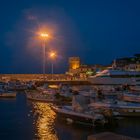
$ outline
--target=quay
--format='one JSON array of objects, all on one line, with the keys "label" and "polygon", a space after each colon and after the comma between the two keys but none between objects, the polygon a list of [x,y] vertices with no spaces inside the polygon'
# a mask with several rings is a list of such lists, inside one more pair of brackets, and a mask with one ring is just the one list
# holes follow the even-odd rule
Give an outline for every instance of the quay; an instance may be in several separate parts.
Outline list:
[{"label": "quay", "polygon": [[3,81],[19,80],[20,81],[31,81],[40,82],[44,82],[44,81],[49,84],[60,84],[60,83],[64,84],[79,85],[88,85],[92,84],[85,78],[84,79],[70,76],[71,75],[63,74],[44,74],[46,75],[42,74],[0,74],[0,80]]},{"label": "quay", "polygon": [[140,140],[140,139],[138,139],[126,136],[118,134],[117,134],[110,132],[104,132],[102,133],[101,133],[93,135],[88,136],[88,139],[86,140]]},{"label": "quay", "polygon": [[55,78],[56,80],[61,79],[68,79],[67,75],[65,74],[52,74],[54,75],[50,74],[44,74],[46,75],[42,74],[0,74],[0,80],[13,80],[28,81],[40,81],[45,79],[43,78],[50,80],[52,80],[52,76],[54,80]]}]

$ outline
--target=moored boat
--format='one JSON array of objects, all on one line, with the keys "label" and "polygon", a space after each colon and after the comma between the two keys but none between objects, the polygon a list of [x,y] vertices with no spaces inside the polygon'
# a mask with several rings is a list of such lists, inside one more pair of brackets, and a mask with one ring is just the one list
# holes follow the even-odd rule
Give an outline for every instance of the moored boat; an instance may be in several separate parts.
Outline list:
[{"label": "moored boat", "polygon": [[0,98],[15,98],[16,96],[16,92],[7,90],[6,87],[6,83],[0,83]]},{"label": "moored boat", "polygon": [[27,99],[37,101],[50,102],[55,102],[55,98],[54,95],[56,94],[52,94],[52,93],[48,91],[49,92],[43,91],[43,92],[35,90],[30,91],[32,90],[28,91],[26,91],[26,95]]},{"label": "moored boat", "polygon": [[123,93],[122,98],[123,101],[136,102],[140,103],[140,94],[138,93],[134,93],[128,92],[130,93]]},{"label": "moored boat", "polygon": [[107,69],[102,71],[93,76],[89,76],[88,81],[89,81],[93,84],[96,85],[115,85],[113,86],[117,85],[115,86],[122,85],[129,85],[133,86],[137,84],[138,82],[139,80],[140,82],[140,72],[136,71],[129,71],[116,69],[110,68]]},{"label": "moored boat", "polygon": [[58,118],[60,118],[66,120],[70,122],[84,124],[90,125],[91,126],[95,125],[100,124],[104,125],[106,121],[105,120],[104,115],[99,112],[94,112],[96,111],[92,108],[88,107],[88,105],[90,102],[90,96],[84,96],[86,95],[82,93],[82,95],[80,94],[74,94],[72,97],[72,105],[68,106],[53,107],[54,110],[57,114]]},{"label": "moored boat", "polygon": [[140,86],[136,85],[134,86],[130,86],[130,90],[133,91],[140,92]]},{"label": "moored boat", "polygon": [[72,108],[72,106],[64,106],[60,107],[53,107],[53,110],[57,113],[57,117],[63,119],[64,119],[69,122],[74,123],[84,124],[92,126],[99,124],[104,125],[105,123],[105,119],[103,115],[98,113],[96,113],[92,110],[88,110],[80,112],[77,111]]},{"label": "moored boat", "polygon": [[118,116],[123,116],[132,117],[130,116],[136,117],[140,116],[140,103],[122,102],[124,101],[112,101],[114,102],[110,101],[106,101],[106,100],[103,102],[104,101],[100,102],[94,102],[90,104],[90,107],[101,109],[107,109],[105,110],[109,109],[113,111],[115,111],[119,112]]}]

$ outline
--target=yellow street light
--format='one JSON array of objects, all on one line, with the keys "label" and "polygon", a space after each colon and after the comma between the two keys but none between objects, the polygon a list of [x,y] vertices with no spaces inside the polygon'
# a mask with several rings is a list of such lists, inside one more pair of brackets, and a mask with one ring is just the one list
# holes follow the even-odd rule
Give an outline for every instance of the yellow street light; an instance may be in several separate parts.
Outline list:
[{"label": "yellow street light", "polygon": [[[56,52],[50,52],[50,55],[49,55],[51,59],[54,59],[55,59],[57,55]],[[53,60],[52,60],[51,69],[52,79],[53,81],[53,75],[54,69],[53,64]]]},{"label": "yellow street light", "polygon": [[56,57],[56,53],[55,52],[51,52],[50,54],[50,58],[55,58]]},{"label": "yellow street light", "polygon": [[50,36],[46,33],[41,33],[40,36],[43,37],[47,37]]},{"label": "yellow street light", "polygon": [[43,51],[43,61],[44,59],[43,64],[43,69],[44,81],[45,81],[46,65],[46,38],[48,38],[50,36],[46,33],[40,33],[40,36],[43,40],[43,45],[42,43]]}]

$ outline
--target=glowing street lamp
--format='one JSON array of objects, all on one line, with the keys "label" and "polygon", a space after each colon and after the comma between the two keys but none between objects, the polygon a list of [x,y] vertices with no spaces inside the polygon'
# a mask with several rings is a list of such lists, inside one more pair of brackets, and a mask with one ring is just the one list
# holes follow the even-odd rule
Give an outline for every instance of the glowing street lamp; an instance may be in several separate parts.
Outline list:
[{"label": "glowing street lamp", "polygon": [[50,54],[50,58],[54,59],[56,57],[56,53],[55,52],[51,52]]},{"label": "glowing street lamp", "polygon": [[53,80],[53,72],[54,70],[53,65],[53,61],[56,57],[56,55],[57,57],[56,52],[50,52],[50,55],[49,55],[52,60],[51,70],[52,78]]},{"label": "glowing street lamp", "polygon": [[46,33],[41,33],[40,36],[43,37],[47,37],[50,36]]},{"label": "glowing street lamp", "polygon": [[49,36],[47,33],[42,33],[41,32],[40,37],[44,40],[42,45],[43,49],[43,70],[44,80],[45,82],[45,78],[46,66],[46,41]]}]

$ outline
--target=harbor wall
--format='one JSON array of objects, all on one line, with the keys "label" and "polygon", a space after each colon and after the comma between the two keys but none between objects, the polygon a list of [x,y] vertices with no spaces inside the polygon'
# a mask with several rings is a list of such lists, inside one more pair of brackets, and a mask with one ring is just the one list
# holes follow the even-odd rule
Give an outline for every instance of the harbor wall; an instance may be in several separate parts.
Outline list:
[{"label": "harbor wall", "polygon": [[83,79],[74,77],[64,74],[44,74],[46,75],[42,74],[0,74],[0,80],[3,81],[17,80],[24,81],[40,81],[38,82],[43,81],[48,82],[50,84],[57,84],[62,83],[67,84],[82,85],[87,85],[91,84],[86,80],[88,79]]}]

